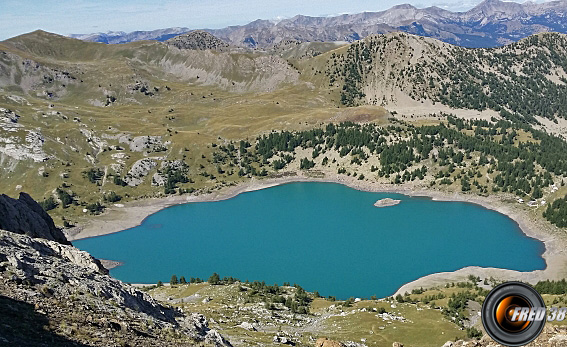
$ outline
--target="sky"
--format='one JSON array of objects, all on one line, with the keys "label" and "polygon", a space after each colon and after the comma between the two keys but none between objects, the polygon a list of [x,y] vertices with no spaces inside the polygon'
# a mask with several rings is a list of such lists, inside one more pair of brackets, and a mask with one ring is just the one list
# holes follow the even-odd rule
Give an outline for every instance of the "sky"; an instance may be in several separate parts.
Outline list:
[{"label": "sky", "polygon": [[289,0],[281,1],[257,0],[139,0],[0,0],[0,40],[2,40],[39,29],[64,35],[114,31],[152,30],[171,27],[187,27],[191,29],[220,28],[232,25],[242,25],[257,19],[269,19],[288,18],[298,14],[314,16],[326,16],[367,11],[380,11],[402,3],[409,3],[420,8],[433,5],[453,11],[466,11],[482,1],[480,0],[408,0]]}]

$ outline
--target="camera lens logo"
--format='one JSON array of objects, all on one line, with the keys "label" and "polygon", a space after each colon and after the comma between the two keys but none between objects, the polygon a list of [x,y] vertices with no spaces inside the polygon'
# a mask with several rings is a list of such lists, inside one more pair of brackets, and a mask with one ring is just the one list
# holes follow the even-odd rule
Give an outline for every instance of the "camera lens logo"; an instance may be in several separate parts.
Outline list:
[{"label": "camera lens logo", "polygon": [[537,338],[543,329],[546,321],[546,308],[543,300],[539,293],[529,286],[519,282],[507,282],[496,287],[487,295],[482,308],[482,322],[485,329],[489,336],[502,345],[511,346],[522,346],[527,344]]}]

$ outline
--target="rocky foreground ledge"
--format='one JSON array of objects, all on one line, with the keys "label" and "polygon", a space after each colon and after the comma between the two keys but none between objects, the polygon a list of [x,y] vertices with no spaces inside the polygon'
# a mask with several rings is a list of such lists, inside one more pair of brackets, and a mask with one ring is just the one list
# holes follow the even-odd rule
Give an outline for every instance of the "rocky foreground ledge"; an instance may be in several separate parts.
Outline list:
[{"label": "rocky foreground ledge", "polygon": [[21,346],[190,346],[198,345],[231,346],[217,331],[209,328],[205,317],[197,313],[184,313],[179,310],[161,304],[148,295],[129,285],[110,277],[100,261],[90,255],[71,246],[60,229],[56,228],[51,217],[28,195],[23,192],[17,200],[0,194],[0,345]]},{"label": "rocky foreground ledge", "polygon": [[[70,246],[53,241],[32,238],[0,230],[0,302],[0,344],[35,346],[46,345],[40,341],[52,341],[57,344],[82,345],[114,345],[122,341],[135,346],[193,345],[200,341],[217,346],[231,346],[219,333],[208,328],[207,320],[200,314],[184,314],[177,310],[163,306],[148,295],[107,275],[107,270],[95,259],[87,253]],[[34,331],[29,331],[30,326],[35,327]],[[47,330],[41,329],[46,324]]]}]

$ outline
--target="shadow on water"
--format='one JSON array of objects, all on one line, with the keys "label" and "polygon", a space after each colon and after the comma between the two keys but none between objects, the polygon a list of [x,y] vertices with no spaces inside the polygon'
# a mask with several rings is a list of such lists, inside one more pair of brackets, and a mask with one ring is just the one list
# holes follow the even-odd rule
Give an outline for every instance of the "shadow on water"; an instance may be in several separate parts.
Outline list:
[{"label": "shadow on water", "polygon": [[28,346],[32,347],[47,346],[86,346],[86,345],[67,339],[47,330],[43,327],[48,326],[49,322],[46,316],[35,311],[33,305],[22,301],[16,300],[0,295],[0,346]]}]

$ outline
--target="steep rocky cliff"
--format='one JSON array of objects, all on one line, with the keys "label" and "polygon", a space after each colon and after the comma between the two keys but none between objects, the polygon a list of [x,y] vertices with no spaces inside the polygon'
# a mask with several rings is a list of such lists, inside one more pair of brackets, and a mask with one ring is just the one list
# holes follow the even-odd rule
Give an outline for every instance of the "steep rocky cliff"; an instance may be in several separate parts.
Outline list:
[{"label": "steep rocky cliff", "polygon": [[0,229],[10,231],[14,233],[27,235],[31,237],[55,241],[60,243],[70,245],[62,231],[56,227],[52,219],[42,208],[42,207],[27,194],[22,192],[18,199],[14,199],[4,194],[0,195]]}]

